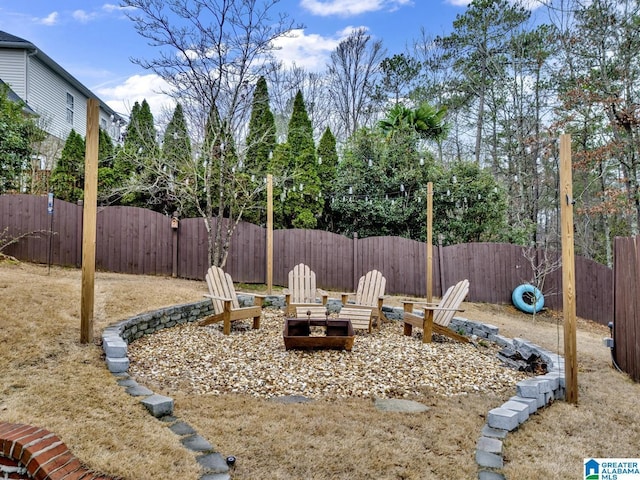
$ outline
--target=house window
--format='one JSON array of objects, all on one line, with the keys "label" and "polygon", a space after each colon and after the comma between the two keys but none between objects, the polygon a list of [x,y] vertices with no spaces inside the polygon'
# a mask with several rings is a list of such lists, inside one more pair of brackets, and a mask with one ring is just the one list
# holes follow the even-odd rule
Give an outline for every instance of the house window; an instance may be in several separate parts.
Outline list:
[{"label": "house window", "polygon": [[74,119],[74,96],[69,93],[67,93],[67,99],[66,104],[67,102],[66,117],[67,123],[73,125]]},{"label": "house window", "polygon": [[107,123],[106,119],[102,118],[101,117],[100,124],[100,128],[105,131],[107,130]]}]

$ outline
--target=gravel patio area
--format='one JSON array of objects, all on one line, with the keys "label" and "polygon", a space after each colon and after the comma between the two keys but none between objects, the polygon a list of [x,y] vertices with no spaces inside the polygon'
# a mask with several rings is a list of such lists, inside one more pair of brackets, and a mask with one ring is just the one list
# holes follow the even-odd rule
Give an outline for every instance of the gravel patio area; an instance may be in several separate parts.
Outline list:
[{"label": "gravel patio area", "polygon": [[281,310],[265,309],[260,330],[251,330],[249,322],[235,322],[231,336],[223,335],[220,323],[204,327],[190,324],[164,330],[137,340],[129,345],[130,373],[137,381],[152,388],[187,393],[220,395],[228,393],[248,394],[260,398],[268,398],[291,395],[302,395],[309,398],[417,398],[428,393],[451,396],[469,393],[503,392],[513,390],[513,385],[527,375],[504,366],[496,357],[498,347],[488,342],[463,344],[442,337],[430,344],[423,344],[420,331],[409,337],[402,335],[402,324],[396,321],[386,322],[372,333],[358,331],[352,351],[332,350],[302,351],[285,349],[282,335],[284,316]]}]

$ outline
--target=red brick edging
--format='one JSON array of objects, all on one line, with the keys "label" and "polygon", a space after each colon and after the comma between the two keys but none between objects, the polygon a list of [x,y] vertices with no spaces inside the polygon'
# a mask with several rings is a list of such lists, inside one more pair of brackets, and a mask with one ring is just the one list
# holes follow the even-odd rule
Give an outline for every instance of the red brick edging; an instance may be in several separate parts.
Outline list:
[{"label": "red brick edging", "polygon": [[83,466],[71,453],[63,442],[54,434],[45,429],[29,425],[0,422],[0,478],[23,480],[116,480],[115,478],[92,472]]}]

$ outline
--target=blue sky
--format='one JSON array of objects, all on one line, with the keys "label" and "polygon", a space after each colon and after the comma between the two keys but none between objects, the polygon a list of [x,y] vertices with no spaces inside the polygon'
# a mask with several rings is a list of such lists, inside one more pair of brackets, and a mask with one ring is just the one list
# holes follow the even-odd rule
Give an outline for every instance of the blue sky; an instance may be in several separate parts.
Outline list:
[{"label": "blue sky", "polygon": [[[136,32],[131,21],[124,15],[117,0],[108,3],[103,0],[0,0],[0,29],[33,43],[117,111],[127,114],[134,102],[147,98],[156,116],[168,100],[157,93],[162,82],[152,74],[131,62],[130,57],[154,58],[155,52]],[[464,13],[468,0],[281,0],[277,7],[277,11],[286,11],[295,22],[304,25],[304,29],[296,32],[297,37],[284,42],[279,53],[282,59],[315,71],[322,71],[331,53],[337,45],[353,28],[365,27],[374,38],[381,39],[389,55],[404,51],[406,46],[420,37],[422,28],[434,35],[448,33],[456,15]]]}]

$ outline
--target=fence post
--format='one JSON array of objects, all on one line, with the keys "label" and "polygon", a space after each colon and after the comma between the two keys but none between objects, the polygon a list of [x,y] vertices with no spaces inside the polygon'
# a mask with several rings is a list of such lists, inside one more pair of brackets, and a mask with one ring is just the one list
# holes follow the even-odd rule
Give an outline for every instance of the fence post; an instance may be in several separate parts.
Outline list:
[{"label": "fence post", "polygon": [[357,232],[354,232],[353,237],[353,281],[352,285],[357,287],[358,278],[357,262],[358,264],[358,236]]},{"label": "fence post", "polygon": [[172,239],[172,277],[178,277],[178,236],[179,222],[178,213],[175,211],[171,219]]},{"label": "fence post", "polygon": [[445,281],[443,253],[443,235],[439,233],[438,238],[438,253],[439,261],[440,283],[440,296],[441,298],[445,290],[445,285],[446,285]]}]

